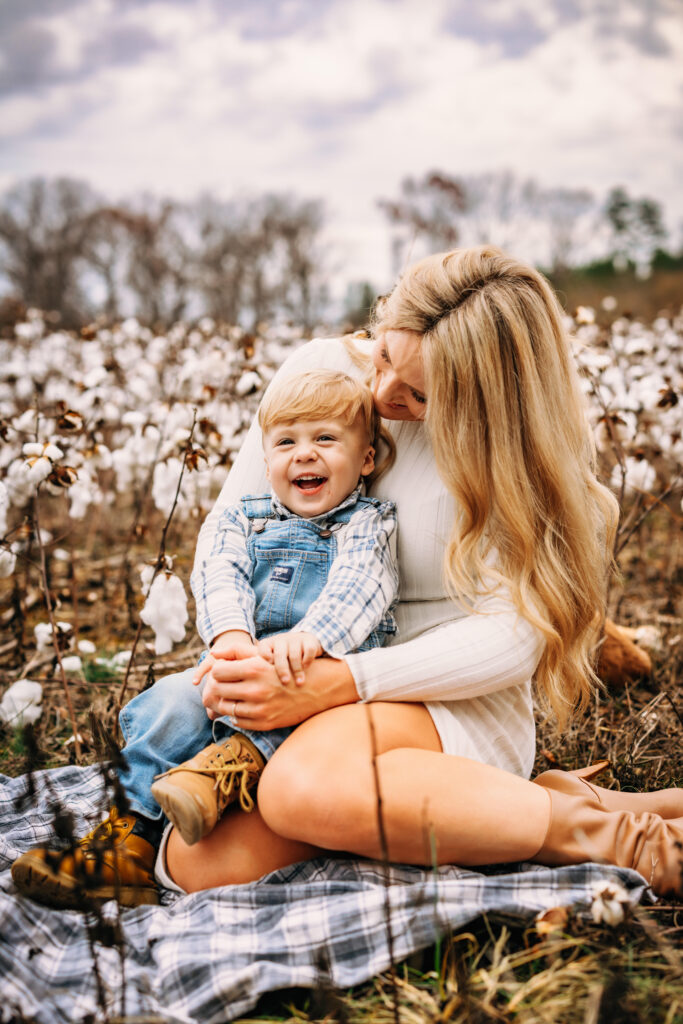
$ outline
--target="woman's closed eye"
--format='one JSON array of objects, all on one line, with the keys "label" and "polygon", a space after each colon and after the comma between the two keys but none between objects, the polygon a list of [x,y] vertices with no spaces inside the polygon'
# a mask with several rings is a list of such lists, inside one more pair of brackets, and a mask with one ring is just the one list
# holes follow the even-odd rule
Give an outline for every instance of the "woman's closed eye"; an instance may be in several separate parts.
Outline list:
[{"label": "woman's closed eye", "polygon": [[412,389],[410,389],[411,396],[414,400],[420,404],[426,404],[427,400],[425,396],[417,392]]}]

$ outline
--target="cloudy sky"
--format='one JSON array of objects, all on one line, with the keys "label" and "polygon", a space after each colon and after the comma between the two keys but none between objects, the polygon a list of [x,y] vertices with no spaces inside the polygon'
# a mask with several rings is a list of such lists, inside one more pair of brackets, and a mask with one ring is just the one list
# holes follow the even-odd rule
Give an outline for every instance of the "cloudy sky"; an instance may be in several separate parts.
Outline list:
[{"label": "cloudy sky", "polygon": [[326,200],[330,259],[349,277],[367,277],[383,287],[389,274],[388,235],[376,198],[397,196],[402,178],[437,168],[453,175],[507,169],[547,186],[588,187],[600,193],[617,184],[661,200],[674,227],[683,221],[683,7],[682,0],[0,0],[0,189],[34,174],[83,177],[113,200],[145,189],[184,198],[208,189],[224,197],[271,190]]}]

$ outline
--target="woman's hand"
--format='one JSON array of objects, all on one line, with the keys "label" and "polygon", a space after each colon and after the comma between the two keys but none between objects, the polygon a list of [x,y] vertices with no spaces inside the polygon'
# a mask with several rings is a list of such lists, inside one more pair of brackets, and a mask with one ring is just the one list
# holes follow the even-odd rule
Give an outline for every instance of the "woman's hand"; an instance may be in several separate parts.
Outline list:
[{"label": "woman's hand", "polygon": [[283,686],[273,665],[256,653],[251,654],[245,649],[244,656],[235,656],[233,651],[215,653],[211,668],[207,675],[202,699],[210,719],[227,715],[235,720],[238,727],[260,731],[295,725],[326,709],[358,701],[358,695],[349,669],[344,661],[326,658],[317,658],[306,671],[304,684],[296,686]]},{"label": "woman's hand", "polygon": [[[219,635],[213,642],[209,651],[198,666],[193,677],[193,685],[199,685],[206,675],[210,673],[216,663],[218,657],[232,659],[236,659],[248,657],[256,653],[256,647],[250,635],[246,631],[232,630]],[[209,713],[211,719],[218,717]]]}]

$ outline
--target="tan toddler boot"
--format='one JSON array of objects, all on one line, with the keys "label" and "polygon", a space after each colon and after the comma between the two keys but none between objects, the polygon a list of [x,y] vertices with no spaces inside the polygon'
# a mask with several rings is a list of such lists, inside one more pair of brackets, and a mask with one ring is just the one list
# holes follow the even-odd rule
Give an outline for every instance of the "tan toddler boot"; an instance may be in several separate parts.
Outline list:
[{"label": "tan toddler boot", "polygon": [[211,832],[226,808],[238,800],[244,811],[249,812],[254,809],[254,801],[249,791],[255,787],[265,764],[265,759],[252,742],[243,735],[236,733],[223,742],[209,745],[189,760],[157,777],[151,788],[151,792],[169,820],[177,829],[186,844],[192,845]]}]

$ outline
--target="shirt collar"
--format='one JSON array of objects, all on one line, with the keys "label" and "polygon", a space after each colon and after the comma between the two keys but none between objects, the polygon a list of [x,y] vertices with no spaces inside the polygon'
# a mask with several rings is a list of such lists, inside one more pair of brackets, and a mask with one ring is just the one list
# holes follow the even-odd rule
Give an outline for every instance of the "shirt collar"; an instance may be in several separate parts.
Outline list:
[{"label": "shirt collar", "polygon": [[[311,522],[316,524],[320,524],[335,516],[336,513],[356,503],[365,490],[364,482],[362,483],[334,508],[314,517],[307,518],[306,521]],[[290,510],[282,504],[275,494],[272,494],[271,501],[273,511],[280,519],[297,518],[303,518]]]}]

